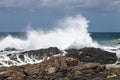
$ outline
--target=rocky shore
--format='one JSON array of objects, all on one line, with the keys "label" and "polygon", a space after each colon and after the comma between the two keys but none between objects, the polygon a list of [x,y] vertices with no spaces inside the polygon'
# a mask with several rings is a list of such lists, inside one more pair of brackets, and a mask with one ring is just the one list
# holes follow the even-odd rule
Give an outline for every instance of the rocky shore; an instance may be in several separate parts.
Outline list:
[{"label": "rocky shore", "polygon": [[[22,52],[18,57],[24,61],[25,57],[23,55],[27,54],[27,55],[31,57],[31,55],[38,58],[39,59],[43,59],[45,56],[46,58],[42,63],[30,64],[19,66],[4,67],[0,67],[0,80],[120,80],[120,69],[118,68],[110,67],[106,67],[106,64],[112,64],[116,62],[117,61],[117,57],[115,53],[111,53],[100,49],[98,48],[85,48],[77,50],[78,49],[74,49],[64,50],[68,53],[63,56],[62,55],[63,53],[64,52],[55,47],[50,47],[52,48],[45,49],[35,50],[24,52]],[[15,60],[15,56],[12,54],[7,55],[11,57],[11,59]],[[52,55],[57,55],[60,54],[59,56],[54,56]],[[47,58],[48,56],[49,58],[48,60]]]}]

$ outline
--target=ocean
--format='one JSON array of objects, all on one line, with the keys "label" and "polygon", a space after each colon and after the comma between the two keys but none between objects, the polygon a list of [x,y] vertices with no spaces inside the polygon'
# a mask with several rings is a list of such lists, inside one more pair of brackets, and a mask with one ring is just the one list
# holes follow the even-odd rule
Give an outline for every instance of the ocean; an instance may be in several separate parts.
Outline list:
[{"label": "ocean", "polygon": [[99,44],[108,46],[112,46],[119,45],[120,43],[120,32],[91,32],[91,36],[93,40],[97,41]]},{"label": "ocean", "polygon": [[[116,44],[116,46],[120,44],[120,32],[89,32],[91,37],[93,40],[94,41],[95,41],[102,45],[109,46],[115,46]],[[27,39],[27,37],[26,32],[0,32],[0,39],[3,39],[7,37],[7,36],[11,36],[16,38],[23,39],[23,40]]]},{"label": "ocean", "polygon": [[[40,61],[42,60],[36,60],[36,58],[32,57],[27,56],[29,55],[24,55],[25,59],[25,61],[20,60],[20,58],[18,57],[21,53],[22,52],[31,50],[35,50],[43,48],[56,47],[65,52],[66,49],[79,49],[87,47],[90,47],[99,48],[103,50],[116,53],[119,58],[120,56],[120,33],[114,32],[88,32],[88,23],[89,21],[87,19],[80,15],[72,17],[68,17],[58,23],[57,24],[55,28],[48,30],[37,30],[29,29],[31,30],[26,30],[26,32],[0,32],[0,65],[3,66],[21,65],[31,63],[35,63]],[[14,57],[16,61],[15,61],[9,56],[7,55],[11,55],[14,56]],[[11,49],[14,50],[16,51],[11,51]],[[9,64],[10,63],[12,64]]]}]

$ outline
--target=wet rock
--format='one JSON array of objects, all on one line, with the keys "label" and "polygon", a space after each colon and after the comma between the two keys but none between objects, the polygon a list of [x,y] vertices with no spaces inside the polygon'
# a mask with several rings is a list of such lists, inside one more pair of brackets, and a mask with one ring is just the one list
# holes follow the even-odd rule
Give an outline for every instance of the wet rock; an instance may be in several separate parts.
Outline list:
[{"label": "wet rock", "polygon": [[17,55],[15,54],[8,54],[7,57],[8,55],[9,59],[15,61],[19,63],[18,58],[17,60]]},{"label": "wet rock", "polygon": [[35,62],[35,60],[39,60],[46,59],[51,56],[59,54],[60,54],[64,53],[56,47],[52,47],[45,49],[33,50],[22,52],[17,53],[7,54],[7,57],[9,57],[9,59],[18,63],[22,62],[21,61],[26,63],[25,57],[29,58],[30,60],[31,58],[31,61]]},{"label": "wet rock", "polygon": [[11,61],[2,61],[2,63],[0,62],[1,65],[3,65],[3,63],[10,65],[13,65],[13,62]]},{"label": "wet rock", "polygon": [[24,62],[25,60],[25,58],[23,54],[20,54],[19,57],[21,60],[22,61]]},{"label": "wet rock", "polygon": [[4,51],[19,51],[17,49],[8,47],[7,48],[6,47]]},{"label": "wet rock", "polygon": [[22,53],[21,54],[21,55],[25,55],[26,54],[31,58],[32,57],[36,57],[38,59],[42,59],[46,57],[51,57],[49,56],[60,54],[64,52],[60,51],[57,47],[49,47],[51,48],[44,49],[34,50],[26,51]]},{"label": "wet rock", "polygon": [[66,50],[68,54],[65,55],[69,57],[78,58],[80,61],[85,62],[95,62],[103,64],[112,64],[116,62],[117,61],[117,57],[115,53],[108,52],[100,49],[98,48],[85,48],[81,49],[78,49],[80,50],[74,49],[72,49]]},{"label": "wet rock", "polygon": [[[117,58],[116,54],[115,53],[111,53],[100,49],[98,48],[85,48],[81,49],[78,49],[80,50],[74,49],[70,49],[65,51],[69,54],[64,55],[67,57],[77,58],[82,62],[91,62],[105,64],[112,64],[116,62]],[[6,55],[11,59],[9,60],[13,60],[17,62],[21,62],[19,61],[20,59],[22,62],[26,62],[25,60],[25,56],[29,58],[34,62],[36,60],[46,59],[51,56],[59,54],[63,54],[63,52],[57,48],[55,47],[51,47],[46,49],[32,50],[19,53],[10,54]],[[69,65],[70,65],[69,61],[68,64]],[[19,58],[19,60],[18,59],[16,58]]]}]

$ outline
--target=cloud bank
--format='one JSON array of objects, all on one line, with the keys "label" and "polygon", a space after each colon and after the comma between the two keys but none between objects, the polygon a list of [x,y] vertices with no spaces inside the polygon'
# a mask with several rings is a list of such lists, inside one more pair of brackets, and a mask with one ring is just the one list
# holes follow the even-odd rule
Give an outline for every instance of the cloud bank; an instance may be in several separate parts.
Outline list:
[{"label": "cloud bank", "polygon": [[114,11],[112,10],[116,11],[120,11],[120,0],[0,0],[0,8],[24,8],[28,9],[33,8],[42,9],[40,8],[47,9],[45,8],[50,9],[71,9],[69,10],[76,9],[80,9],[84,10],[89,9],[96,9],[101,10]]}]

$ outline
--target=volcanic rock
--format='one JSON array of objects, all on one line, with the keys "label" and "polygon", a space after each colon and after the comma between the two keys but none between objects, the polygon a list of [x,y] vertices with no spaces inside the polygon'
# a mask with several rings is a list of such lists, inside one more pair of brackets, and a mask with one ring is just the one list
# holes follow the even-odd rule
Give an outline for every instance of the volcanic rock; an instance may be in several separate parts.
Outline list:
[{"label": "volcanic rock", "polygon": [[117,61],[117,57],[115,53],[108,52],[100,49],[98,48],[85,48],[81,49],[78,49],[80,50],[74,49],[70,49],[65,51],[69,54],[67,54],[65,55],[69,57],[78,58],[80,61],[85,62],[94,62],[104,64],[112,64],[116,62]]},{"label": "volcanic rock", "polygon": [[[116,54],[114,53],[109,52],[102,50],[98,48],[85,48],[81,49],[77,50],[79,49],[70,49],[66,50],[67,54],[64,56],[68,57],[77,58],[81,61],[84,62],[95,62],[103,64],[112,64],[116,62],[117,58]],[[35,62],[35,60],[47,59],[47,58],[51,56],[60,54],[61,55],[64,53],[56,47],[51,47],[46,49],[32,50],[19,53],[9,54],[7,55],[10,59],[11,60],[18,62],[21,62],[17,59],[19,58],[21,61],[26,62],[25,60],[25,56],[29,58],[34,62]]]},{"label": "volcanic rock", "polygon": [[35,56],[39,59],[41,59],[45,57],[49,57],[50,56],[60,54],[64,52],[60,51],[57,47],[49,47],[51,48],[44,49],[34,50],[26,51],[20,54],[24,55],[27,54],[28,54],[29,57]]},{"label": "volcanic rock", "polygon": [[6,47],[4,51],[17,51],[17,49],[8,47],[7,48]]},{"label": "volcanic rock", "polygon": [[[46,59],[51,56],[56,55],[64,53],[61,51],[56,47],[51,47],[46,49],[32,50],[18,53],[7,54],[7,55],[10,59],[11,60],[16,62],[20,62],[19,60],[23,61],[22,62],[27,62],[25,61],[25,57],[31,58],[30,59],[34,62],[36,61],[34,60],[39,60]],[[18,60],[18,58],[19,58],[19,59]]]}]

